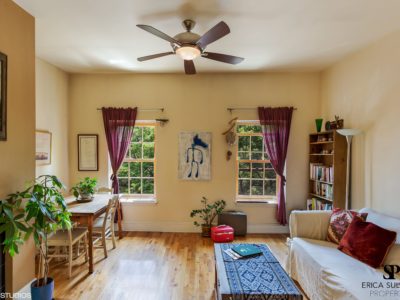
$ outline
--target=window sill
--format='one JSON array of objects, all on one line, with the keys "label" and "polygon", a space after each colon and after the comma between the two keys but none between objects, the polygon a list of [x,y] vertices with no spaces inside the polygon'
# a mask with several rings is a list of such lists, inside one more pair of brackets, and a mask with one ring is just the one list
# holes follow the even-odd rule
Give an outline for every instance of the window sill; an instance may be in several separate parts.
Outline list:
[{"label": "window sill", "polygon": [[236,201],[236,205],[244,205],[248,204],[252,205],[256,204],[268,206],[277,206],[277,203],[276,198],[236,198],[235,203]]},{"label": "window sill", "polygon": [[128,204],[129,205],[134,205],[138,204],[139,205],[147,205],[145,204],[151,205],[155,205],[159,203],[155,197],[142,197],[128,196],[124,195],[120,197],[120,202],[124,205]]}]

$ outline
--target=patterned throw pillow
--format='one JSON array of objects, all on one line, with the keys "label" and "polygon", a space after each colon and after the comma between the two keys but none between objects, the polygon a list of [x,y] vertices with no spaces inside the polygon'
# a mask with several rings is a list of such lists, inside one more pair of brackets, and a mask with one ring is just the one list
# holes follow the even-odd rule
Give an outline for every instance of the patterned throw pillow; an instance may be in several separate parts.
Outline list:
[{"label": "patterned throw pillow", "polygon": [[330,218],[330,223],[328,229],[327,240],[334,243],[339,244],[347,229],[349,225],[353,221],[354,216],[359,216],[364,222],[369,214],[365,213],[360,214],[354,211],[339,209],[341,208],[335,208]]}]

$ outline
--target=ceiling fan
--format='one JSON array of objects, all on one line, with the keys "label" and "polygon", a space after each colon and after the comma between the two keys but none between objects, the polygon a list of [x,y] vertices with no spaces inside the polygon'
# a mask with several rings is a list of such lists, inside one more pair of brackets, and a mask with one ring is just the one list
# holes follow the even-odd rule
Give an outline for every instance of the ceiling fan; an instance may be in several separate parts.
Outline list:
[{"label": "ceiling fan", "polygon": [[221,62],[232,64],[237,64],[243,61],[244,58],[223,54],[210,52],[206,52],[205,48],[210,44],[230,33],[230,30],[228,26],[225,22],[221,21],[202,36],[192,32],[191,31],[194,27],[196,23],[192,20],[186,18],[182,23],[186,31],[178,34],[172,37],[164,33],[149,25],[136,25],[140,28],[169,42],[170,42],[173,51],[160,53],[137,58],[140,62],[165,56],[176,54],[184,60],[185,74],[196,74],[196,71],[193,60],[198,57],[202,57]]}]

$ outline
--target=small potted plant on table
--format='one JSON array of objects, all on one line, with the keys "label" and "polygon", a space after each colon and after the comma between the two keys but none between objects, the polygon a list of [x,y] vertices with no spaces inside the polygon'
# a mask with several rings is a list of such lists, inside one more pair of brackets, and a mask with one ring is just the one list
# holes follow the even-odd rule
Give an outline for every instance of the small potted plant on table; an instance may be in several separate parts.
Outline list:
[{"label": "small potted plant on table", "polygon": [[193,210],[192,211],[190,215],[192,218],[197,217],[198,217],[202,220],[201,224],[196,221],[194,221],[194,225],[197,226],[201,226],[202,230],[202,236],[205,237],[210,237],[210,233],[212,224],[216,216],[217,216],[222,212],[226,205],[226,202],[223,200],[218,200],[211,204],[208,203],[208,199],[204,197],[202,197],[201,203],[205,206],[201,209],[197,209]]},{"label": "small potted plant on table", "polygon": [[85,177],[84,179],[71,188],[71,190],[73,194],[77,199],[77,201],[88,202],[86,201],[91,201],[93,198],[93,194],[95,193],[95,189],[97,184],[97,179],[95,178]]},{"label": "small potted plant on table", "polygon": [[47,237],[53,232],[59,229],[69,229],[71,224],[65,201],[61,193],[63,185],[56,176],[42,175],[37,178],[26,190],[9,195],[7,199],[0,201],[0,233],[5,233],[4,250],[8,252],[12,258],[18,251],[18,247],[31,236],[33,236],[35,244],[39,252],[41,264],[39,266],[36,279],[31,285],[31,292],[32,300],[50,300],[53,298],[54,282],[52,278],[48,277],[49,270]]}]

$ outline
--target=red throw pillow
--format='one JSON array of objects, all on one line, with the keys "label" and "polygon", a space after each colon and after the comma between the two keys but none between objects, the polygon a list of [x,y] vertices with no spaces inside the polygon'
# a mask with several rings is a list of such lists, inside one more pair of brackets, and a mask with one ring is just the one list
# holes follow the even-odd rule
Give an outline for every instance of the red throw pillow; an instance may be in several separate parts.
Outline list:
[{"label": "red throw pillow", "polygon": [[366,222],[356,216],[351,223],[348,228],[339,245],[338,249],[343,252],[365,263],[374,268],[377,268],[381,266],[390,248],[395,242],[397,233],[383,228],[370,222]]},{"label": "red throw pillow", "polygon": [[344,210],[339,208],[335,208],[332,213],[329,224],[327,236],[327,240],[334,243],[339,244],[347,229],[349,225],[353,220],[354,216],[358,216],[365,221],[367,217],[367,213],[358,214],[357,212],[348,210]]}]

